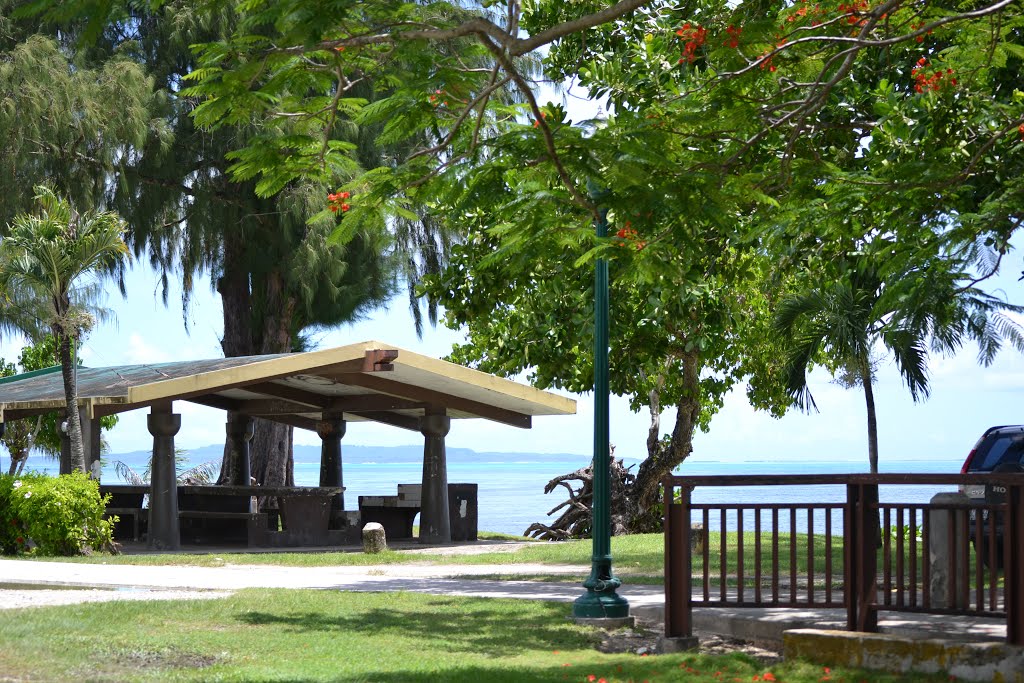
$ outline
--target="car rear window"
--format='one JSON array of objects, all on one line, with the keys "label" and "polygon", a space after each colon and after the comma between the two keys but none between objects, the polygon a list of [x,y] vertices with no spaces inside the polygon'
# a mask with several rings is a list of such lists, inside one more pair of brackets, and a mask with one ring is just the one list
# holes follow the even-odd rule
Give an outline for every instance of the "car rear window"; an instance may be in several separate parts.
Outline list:
[{"label": "car rear window", "polygon": [[980,448],[970,465],[969,471],[977,471],[988,472],[993,470],[998,465],[1006,463],[1013,463],[1024,464],[1024,434],[1005,434],[989,440]]}]

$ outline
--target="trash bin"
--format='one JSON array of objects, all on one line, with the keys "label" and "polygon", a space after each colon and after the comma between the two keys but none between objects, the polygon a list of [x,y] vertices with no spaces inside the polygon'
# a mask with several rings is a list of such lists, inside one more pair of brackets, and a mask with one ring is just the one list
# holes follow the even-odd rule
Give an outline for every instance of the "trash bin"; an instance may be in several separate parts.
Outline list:
[{"label": "trash bin", "polygon": [[448,488],[448,493],[451,537],[452,541],[476,541],[478,537],[478,485],[474,483],[449,483]]}]

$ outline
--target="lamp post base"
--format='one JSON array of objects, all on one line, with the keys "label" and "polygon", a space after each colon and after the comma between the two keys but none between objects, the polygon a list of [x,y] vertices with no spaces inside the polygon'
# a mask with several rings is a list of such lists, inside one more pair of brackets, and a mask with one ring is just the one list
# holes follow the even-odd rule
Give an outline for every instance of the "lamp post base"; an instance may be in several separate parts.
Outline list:
[{"label": "lamp post base", "polygon": [[597,618],[575,617],[572,620],[579,625],[588,626],[610,630],[627,627],[632,628],[636,626],[636,619],[633,615],[619,618]]},{"label": "lamp post base", "polygon": [[634,618],[629,615],[629,602],[613,591],[599,592],[588,588],[588,592],[576,599],[573,604],[573,618],[578,622],[601,621],[592,625],[605,625],[613,627],[627,625],[632,625],[627,623],[613,624],[604,622],[631,620]]}]

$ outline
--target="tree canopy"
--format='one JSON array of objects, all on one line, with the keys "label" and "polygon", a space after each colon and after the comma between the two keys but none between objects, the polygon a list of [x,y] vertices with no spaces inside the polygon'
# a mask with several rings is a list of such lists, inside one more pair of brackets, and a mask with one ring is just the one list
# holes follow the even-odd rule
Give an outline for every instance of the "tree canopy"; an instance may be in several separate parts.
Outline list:
[{"label": "tree canopy", "polygon": [[[423,214],[465,236],[449,267],[424,288],[470,336],[455,358],[510,375],[529,368],[538,385],[585,389],[589,378],[588,267],[598,256],[612,260],[613,388],[653,411],[639,500],[649,502],[659,475],[688,455],[693,428],[705,422],[730,386],[744,380],[755,403],[780,412],[787,405],[780,352],[769,315],[783,295],[810,281],[838,281],[852,254],[906,277],[906,288],[930,286],[924,264],[958,261],[953,288],[970,289],[1000,268],[1020,220],[1024,109],[1020,75],[1024,49],[1024,15],[1011,0],[953,3],[904,0],[774,3],[714,0],[674,3],[652,0],[481,3],[365,3],[352,0],[209,0],[203,11],[231,19],[198,50],[181,95],[194,101],[193,122],[212,131],[252,130],[232,140],[226,172],[264,197],[287,195],[291,186],[319,188],[306,195],[312,222],[334,220],[333,241]],[[542,103],[539,86],[542,79],[581,84],[606,110],[597,121],[573,121],[562,103]],[[373,168],[362,165],[350,128],[373,132],[374,145],[404,152]],[[663,403],[678,407],[677,425],[663,441],[657,416]],[[114,13],[119,4],[78,1],[50,11],[53,17],[82,7]],[[606,212],[612,224],[610,238],[594,238],[591,224]]]},{"label": "tree canopy", "polygon": [[[215,127],[249,116],[276,126],[275,143],[250,144],[237,151],[233,173],[259,178],[264,192],[300,177],[336,183],[352,195],[350,222],[381,220],[419,203],[467,229],[467,239],[446,273],[424,289],[445,305],[451,323],[468,327],[469,339],[454,357],[509,375],[530,368],[537,384],[581,390],[589,386],[588,279],[583,271],[598,255],[613,260],[613,387],[653,413],[643,498],[650,500],[653,482],[690,452],[689,437],[733,383],[745,379],[755,403],[781,411],[787,402],[769,313],[787,289],[811,278],[836,279],[854,252],[910,276],[907,285],[929,286],[920,264],[972,250],[980,269],[960,272],[959,286],[971,286],[998,268],[1018,225],[1024,110],[1019,81],[1023,17],[1014,3],[999,1],[965,5],[906,1],[769,4],[758,2],[523,2],[468,17],[457,5],[267,1],[247,4],[234,35],[204,46],[188,92],[204,101],[194,114],[200,124]],[[330,138],[330,122],[341,113],[364,125],[381,124],[384,139],[423,139],[406,163],[353,177],[347,164],[352,152]],[[563,106],[539,101],[536,81],[514,61],[543,47],[545,77],[581,84],[607,108],[601,121],[571,121]],[[351,96],[353,82],[392,75],[394,89],[373,104]],[[663,402],[679,408],[676,427],[663,443],[657,417]],[[520,104],[496,101],[491,95],[498,83],[514,86],[525,100]],[[608,210],[613,237],[593,238],[591,223]],[[464,54],[484,59],[487,69],[461,60]]]}]

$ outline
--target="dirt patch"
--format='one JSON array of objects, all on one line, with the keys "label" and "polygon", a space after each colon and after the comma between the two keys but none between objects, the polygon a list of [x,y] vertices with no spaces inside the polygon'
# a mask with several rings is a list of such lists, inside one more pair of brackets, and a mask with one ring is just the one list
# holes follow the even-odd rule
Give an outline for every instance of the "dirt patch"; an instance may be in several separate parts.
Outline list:
[{"label": "dirt patch", "polygon": [[144,670],[159,668],[163,669],[184,668],[203,668],[211,666],[220,659],[215,656],[179,650],[174,648],[168,648],[157,650],[133,649],[122,649],[109,653],[110,662],[122,668]]},{"label": "dirt patch", "polygon": [[[597,649],[606,653],[632,653],[642,656],[646,654],[654,655],[657,651],[658,641],[662,633],[662,625],[656,622],[637,618],[635,627],[615,630],[604,634]],[[747,655],[766,665],[770,665],[782,661],[781,651],[771,644],[760,643],[756,644],[714,634],[706,633],[697,633],[700,653],[707,654],[720,655],[739,652]]]}]

